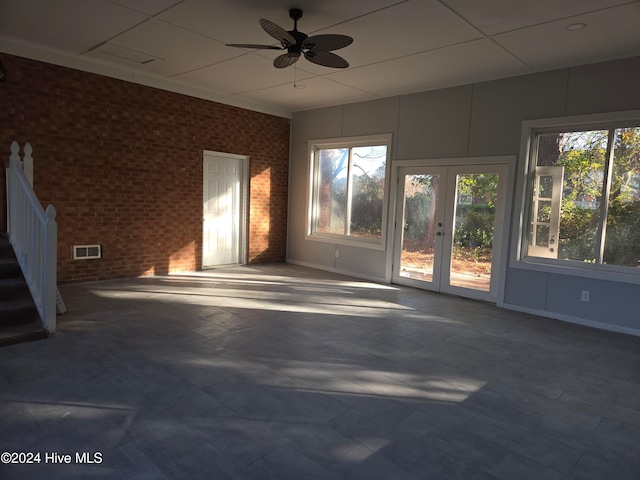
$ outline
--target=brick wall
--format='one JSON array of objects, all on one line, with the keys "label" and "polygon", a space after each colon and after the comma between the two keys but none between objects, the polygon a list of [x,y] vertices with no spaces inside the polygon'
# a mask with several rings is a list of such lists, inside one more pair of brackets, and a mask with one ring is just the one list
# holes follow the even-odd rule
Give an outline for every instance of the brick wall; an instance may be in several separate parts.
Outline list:
[{"label": "brick wall", "polygon": [[[8,160],[10,143],[15,139],[21,146],[30,141],[34,151],[34,189],[44,205],[53,204],[58,211],[58,283],[75,282],[193,270],[201,268],[202,252],[202,175],[203,149],[250,156],[250,186],[248,262],[280,262],[285,261],[290,120],[22,58],[1,54],[8,73],[7,83],[0,83],[0,147]],[[103,259],[72,261],[72,244],[102,244]],[[0,188],[0,207],[5,211],[5,182],[2,168]]]}]

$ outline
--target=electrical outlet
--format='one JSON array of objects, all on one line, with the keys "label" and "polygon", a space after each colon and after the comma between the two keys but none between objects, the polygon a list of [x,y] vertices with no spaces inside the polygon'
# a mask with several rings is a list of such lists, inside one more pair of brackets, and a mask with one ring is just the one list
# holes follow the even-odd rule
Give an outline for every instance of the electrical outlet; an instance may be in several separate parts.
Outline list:
[{"label": "electrical outlet", "polygon": [[340,254],[339,256],[339,250],[335,250],[335,258],[339,258]]},{"label": "electrical outlet", "polygon": [[584,289],[581,293],[581,301],[584,302],[589,302],[590,300],[590,291],[584,291]]}]

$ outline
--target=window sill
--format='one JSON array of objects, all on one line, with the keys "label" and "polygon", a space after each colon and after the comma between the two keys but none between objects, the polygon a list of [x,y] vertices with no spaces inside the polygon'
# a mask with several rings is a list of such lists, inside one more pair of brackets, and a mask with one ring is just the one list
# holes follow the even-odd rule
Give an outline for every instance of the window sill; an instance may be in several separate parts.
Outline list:
[{"label": "window sill", "polygon": [[361,248],[384,251],[385,249],[385,242],[380,239],[351,238],[339,235],[323,234],[312,234],[305,236],[305,240],[320,242],[325,243],[336,244]]},{"label": "window sill", "polygon": [[545,261],[544,259],[536,257],[529,257],[525,259],[516,261],[510,266],[513,268],[549,273],[549,274],[562,275],[600,280],[623,283],[640,285],[640,268],[634,269],[631,267],[621,267],[606,265],[597,265],[585,264],[575,265],[580,262],[566,261]]}]

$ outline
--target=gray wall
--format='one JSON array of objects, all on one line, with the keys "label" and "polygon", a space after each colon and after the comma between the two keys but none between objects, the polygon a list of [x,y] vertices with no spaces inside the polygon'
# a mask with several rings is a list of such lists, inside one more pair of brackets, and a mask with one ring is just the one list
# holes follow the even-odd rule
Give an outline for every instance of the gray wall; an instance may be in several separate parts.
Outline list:
[{"label": "gray wall", "polygon": [[[290,173],[288,247],[288,261],[351,274],[362,278],[385,279],[386,252],[328,244],[305,240],[306,201],[308,178],[308,140],[385,133],[393,133],[392,160],[435,159],[519,154],[521,130],[523,120],[640,109],[640,57],[558,70],[440,90],[295,113],[292,122]],[[512,266],[507,269],[504,303],[511,307],[612,329],[640,334],[640,285],[636,285],[525,270]],[[581,290],[591,291],[591,303],[580,302]],[[340,249],[340,258],[335,257],[336,248]],[[523,167],[518,159],[518,174]]]}]

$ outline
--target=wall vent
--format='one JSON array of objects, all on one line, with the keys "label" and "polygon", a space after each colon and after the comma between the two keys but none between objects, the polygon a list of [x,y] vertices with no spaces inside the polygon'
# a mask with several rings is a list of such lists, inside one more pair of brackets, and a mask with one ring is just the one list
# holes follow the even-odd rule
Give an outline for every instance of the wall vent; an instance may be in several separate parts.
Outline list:
[{"label": "wall vent", "polygon": [[73,260],[86,259],[97,259],[102,258],[101,245],[77,245],[73,247]]}]

